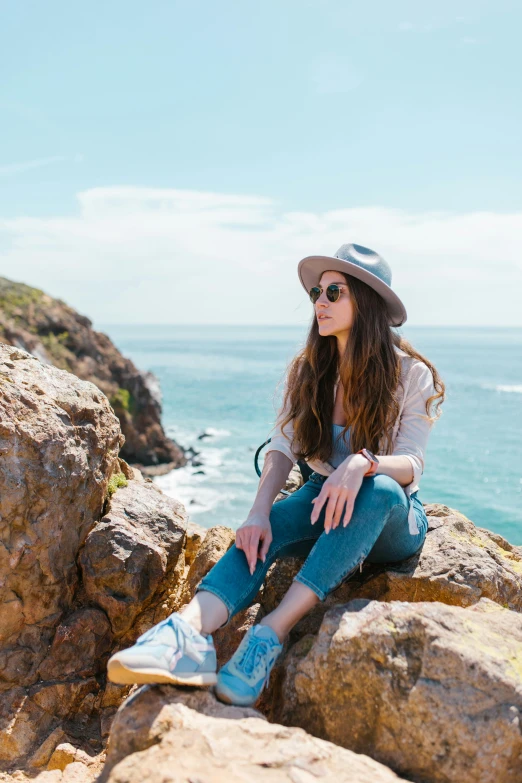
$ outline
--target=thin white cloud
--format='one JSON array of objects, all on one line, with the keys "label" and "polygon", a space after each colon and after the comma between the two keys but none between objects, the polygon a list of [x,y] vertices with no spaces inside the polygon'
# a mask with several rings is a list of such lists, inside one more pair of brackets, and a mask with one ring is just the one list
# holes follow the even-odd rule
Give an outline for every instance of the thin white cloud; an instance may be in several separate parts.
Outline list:
[{"label": "thin white cloud", "polygon": [[64,156],[52,156],[50,157],[8,164],[0,165],[0,175],[8,175],[26,171],[51,165],[57,163],[67,160]]},{"label": "thin white cloud", "polygon": [[79,193],[77,215],[33,218],[0,219],[0,274],[35,286],[63,299],[96,322],[107,323],[304,323],[310,318],[310,304],[297,276],[297,262],[311,253],[333,254],[343,242],[354,242],[378,250],[389,262],[393,271],[393,286],[407,306],[410,324],[522,324],[519,302],[522,291],[522,213],[473,212],[458,214],[443,211],[413,212],[381,206],[341,208],[325,212],[283,211],[277,202],[265,197],[173,189],[129,187],[95,188]]}]

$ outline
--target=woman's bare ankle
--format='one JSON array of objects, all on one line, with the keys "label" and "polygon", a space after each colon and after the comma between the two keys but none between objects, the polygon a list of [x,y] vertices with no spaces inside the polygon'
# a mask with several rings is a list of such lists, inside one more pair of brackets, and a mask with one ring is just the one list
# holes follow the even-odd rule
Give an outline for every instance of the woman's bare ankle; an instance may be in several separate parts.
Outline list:
[{"label": "woman's bare ankle", "polygon": [[275,632],[278,637],[280,643],[282,644],[288,635],[291,629],[281,626],[276,620],[268,615],[261,619],[259,624],[268,626]]},{"label": "woman's bare ankle", "polygon": [[179,612],[183,617],[196,631],[205,636],[211,634],[225,623],[228,618],[228,610],[223,601],[214,594],[203,590],[197,592],[190,602],[181,608]]}]

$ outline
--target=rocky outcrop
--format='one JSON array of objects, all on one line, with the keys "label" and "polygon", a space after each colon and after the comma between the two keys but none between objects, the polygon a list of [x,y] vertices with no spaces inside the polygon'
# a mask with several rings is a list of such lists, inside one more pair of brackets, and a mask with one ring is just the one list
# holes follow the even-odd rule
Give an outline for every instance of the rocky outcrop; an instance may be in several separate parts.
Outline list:
[{"label": "rocky outcrop", "polygon": [[261,780],[271,783],[305,783],[318,780],[352,783],[390,783],[401,780],[389,769],[370,758],[350,751],[311,736],[301,729],[269,723],[256,710],[222,705],[208,692],[155,686],[140,688],[119,712],[112,729],[109,755],[99,783],[153,783],[164,780],[242,783]]},{"label": "rocky outcrop", "polygon": [[133,627],[138,614],[147,608],[165,581],[170,579],[179,558],[185,538],[186,516],[184,508],[180,503],[166,496],[153,483],[134,480],[117,492],[111,502],[110,510],[88,535],[79,558],[85,592],[89,600],[106,611],[114,635],[120,636]]},{"label": "rocky outcrop", "polygon": [[111,475],[119,471],[118,452],[123,441],[118,421],[105,398],[93,384],[82,381],[66,372],[43,364],[26,352],[0,344],[0,525],[0,644],[9,654],[2,653],[0,672],[3,681],[26,685],[33,681],[47,645],[63,613],[70,607],[78,582],[76,555],[93,525],[101,515]]},{"label": "rocky outcrop", "polygon": [[[165,495],[117,456],[124,440],[118,420],[104,394],[93,384],[40,360],[23,350],[0,343],[0,619],[0,767],[16,763],[33,767],[44,766],[58,743],[72,741],[91,753],[100,751],[114,713],[129,689],[105,683],[106,660],[128,632],[137,633],[143,621],[148,628],[170,605],[164,602],[166,590],[175,588],[188,567],[184,560],[187,520],[183,505]],[[201,534],[195,530],[191,537],[201,540]]]},{"label": "rocky outcrop", "polygon": [[[422,551],[403,563],[377,565],[368,563],[294,626],[255,710],[240,710],[217,703],[211,692],[167,687],[128,688],[106,682],[107,657],[190,600],[201,580],[234,542],[235,532],[221,525],[208,531],[187,523],[186,510],[118,456],[123,440],[118,419],[100,389],[19,349],[0,344],[0,754],[0,768],[22,767],[41,783],[90,783],[100,771],[109,734],[109,756],[102,777],[106,782],[168,779],[174,764],[182,781],[262,778],[273,780],[393,780],[399,776],[424,783],[472,782],[522,783],[522,550],[444,505],[425,506],[430,526]],[[247,629],[278,604],[303,561],[297,558],[275,562],[253,602],[214,634],[220,666],[230,657]],[[286,487],[293,492],[301,483],[294,471]],[[11,778],[23,779],[20,769]]]},{"label": "rocky outcrop", "polygon": [[35,356],[44,364],[52,364],[96,385],[108,398],[119,420],[125,439],[121,454],[126,461],[144,466],[165,466],[163,471],[187,464],[183,448],[167,437],[161,425],[161,393],[158,379],[151,373],[138,370],[130,360],[122,356],[107,335],[92,329],[92,322],[86,317],[79,314],[60,299],[55,299],[38,289],[0,277],[0,342],[25,350]]},{"label": "rocky outcrop", "polygon": [[280,705],[280,719],[284,724],[304,727],[308,732],[360,753],[367,754],[411,780],[469,783],[497,783],[522,780],[522,615],[503,608],[485,597],[469,609],[437,602],[410,603],[401,601],[381,602],[358,599],[328,610],[317,637],[304,637],[289,656]]}]

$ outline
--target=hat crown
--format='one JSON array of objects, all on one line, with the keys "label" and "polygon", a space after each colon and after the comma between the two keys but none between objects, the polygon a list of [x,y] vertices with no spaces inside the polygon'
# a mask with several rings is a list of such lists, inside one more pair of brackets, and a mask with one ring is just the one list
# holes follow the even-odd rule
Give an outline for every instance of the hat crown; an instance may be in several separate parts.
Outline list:
[{"label": "hat crown", "polygon": [[391,287],[392,277],[392,273],[390,265],[379,254],[372,250],[363,246],[352,243],[346,243],[341,246],[336,253],[335,257],[354,264],[369,272],[377,277]]}]

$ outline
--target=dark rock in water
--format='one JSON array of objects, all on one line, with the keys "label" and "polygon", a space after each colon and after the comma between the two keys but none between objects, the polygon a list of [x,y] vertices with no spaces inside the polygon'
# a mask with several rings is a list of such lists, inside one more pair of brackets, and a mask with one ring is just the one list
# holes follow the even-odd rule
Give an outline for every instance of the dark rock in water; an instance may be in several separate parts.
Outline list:
[{"label": "dark rock in water", "polygon": [[120,422],[125,441],[120,455],[128,462],[149,465],[172,463],[177,468],[187,463],[182,447],[166,436],[161,423],[161,392],[158,380],[154,374],[137,369],[132,361],[122,355],[106,334],[93,330],[91,321],[77,312],[60,299],[55,299],[38,289],[0,277],[0,342],[28,351],[44,364],[54,365],[96,385],[107,397]]},{"label": "dark rock in water", "polygon": [[190,464],[194,467],[198,467],[203,465],[204,464],[202,461],[198,460],[193,460]]},{"label": "dark rock in water", "polygon": [[210,433],[206,432],[204,432],[198,436],[198,440],[203,440],[201,439],[212,437]]},{"label": "dark rock in water", "polygon": [[205,472],[206,471],[201,470],[193,472],[193,475],[206,475]]},{"label": "dark rock in water", "polygon": [[174,462],[164,463],[156,465],[144,465],[140,463],[132,463],[134,468],[136,468],[145,476],[149,478],[156,476],[164,475],[169,473],[173,470],[181,466]]}]

